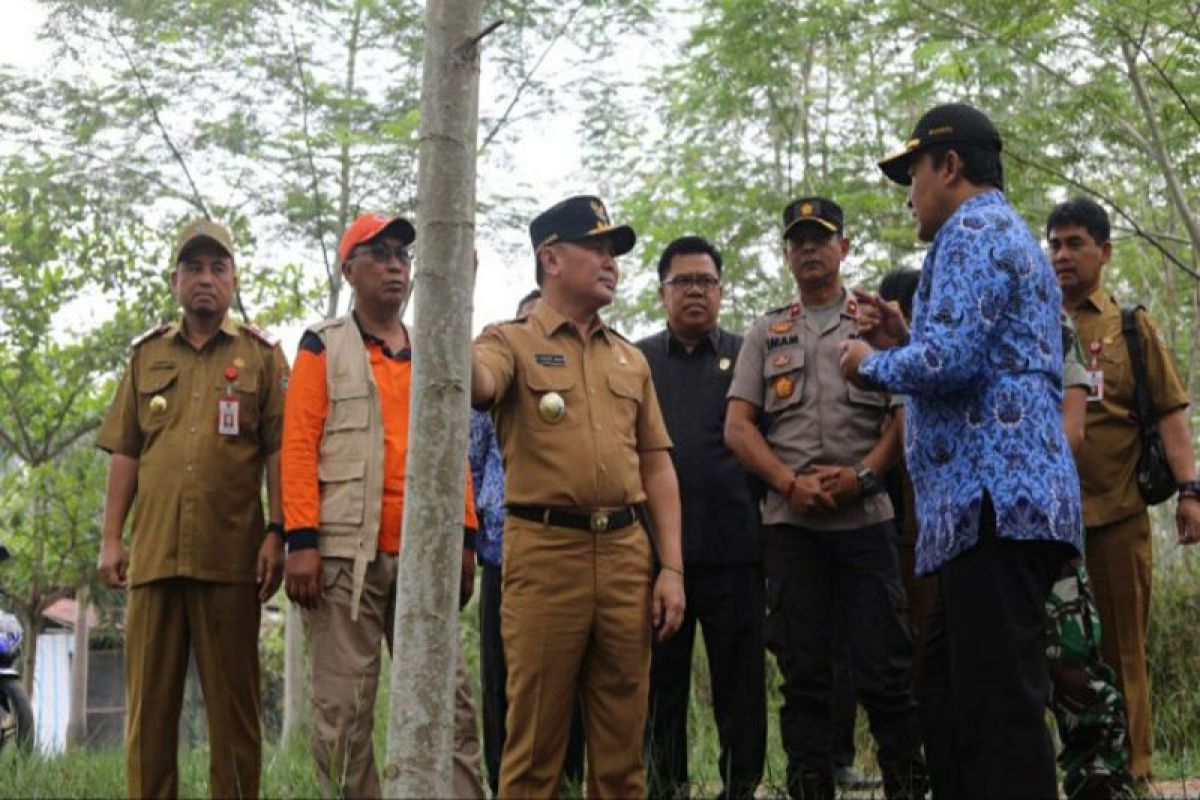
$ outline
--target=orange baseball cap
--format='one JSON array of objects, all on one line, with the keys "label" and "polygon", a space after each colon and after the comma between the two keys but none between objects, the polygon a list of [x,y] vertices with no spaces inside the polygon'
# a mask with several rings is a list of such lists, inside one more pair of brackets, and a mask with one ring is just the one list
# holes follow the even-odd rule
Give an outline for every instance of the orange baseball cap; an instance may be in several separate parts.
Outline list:
[{"label": "orange baseball cap", "polygon": [[346,230],[340,242],[338,252],[342,262],[346,261],[355,246],[368,242],[388,230],[399,236],[407,246],[415,241],[415,230],[411,223],[402,217],[383,212],[369,212],[359,216]]}]

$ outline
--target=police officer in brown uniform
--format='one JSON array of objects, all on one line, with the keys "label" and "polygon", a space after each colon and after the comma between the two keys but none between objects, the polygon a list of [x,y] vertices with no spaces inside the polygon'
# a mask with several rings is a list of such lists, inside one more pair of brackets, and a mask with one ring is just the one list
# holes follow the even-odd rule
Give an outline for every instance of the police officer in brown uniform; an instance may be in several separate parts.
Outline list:
[{"label": "police officer in brown uniform", "polygon": [[[134,341],[132,358],[96,442],[111,454],[99,570],[109,585],[129,587],[126,624],[126,755],[128,792],[131,797],[165,797],[178,795],[177,733],[189,652],[194,653],[205,701],[210,741],[210,793],[215,797],[256,797],[259,790],[261,743],[258,650],[260,604],[276,592],[283,571],[278,457],[288,365],[280,347],[256,327],[235,322],[227,314],[236,286],[234,250],[228,231],[204,219],[185,226],[173,251],[171,285],[184,314],[180,322],[156,327]],[[122,530],[132,504],[133,520],[129,555],[122,544]],[[265,524],[260,492],[266,472],[271,524]]]},{"label": "police officer in brown uniform", "polygon": [[[641,733],[645,725],[652,631],[664,639],[678,628],[684,607],[678,487],[668,451],[670,445],[647,363],[639,350],[603,323],[597,312],[612,301],[619,275],[614,257],[630,251],[636,238],[629,226],[613,226],[600,199],[583,195],[566,199],[535,218],[530,227],[543,299],[527,318],[486,328],[473,347],[472,404],[492,411],[505,467],[507,512],[504,528],[501,624],[507,662],[508,732],[501,763],[500,796],[545,798],[558,792],[575,694],[581,693],[589,763],[587,796],[631,798],[645,795]],[[655,579],[651,536],[662,568]],[[644,503],[652,532],[648,537],[640,511]]]},{"label": "police officer in brown uniform", "polygon": [[[1079,197],[1054,207],[1046,225],[1050,257],[1063,292],[1064,306],[1073,318],[1091,380],[1084,441],[1076,456],[1083,498],[1086,561],[1101,619],[1103,656],[1117,674],[1117,684],[1126,699],[1131,770],[1136,780],[1149,778],[1153,738],[1145,651],[1152,578],[1151,524],[1135,476],[1139,445],[1134,376],[1129,348],[1122,330],[1122,310],[1115,297],[1101,286],[1101,274],[1112,253],[1108,214],[1092,200]],[[1135,313],[1153,414],[1158,421],[1171,471],[1180,488],[1176,516],[1180,544],[1200,542],[1200,493],[1187,414],[1188,397],[1175,369],[1170,352],[1144,311]]]},{"label": "police officer in brown uniform", "polygon": [[787,781],[791,797],[834,798],[831,746],[835,627],[849,639],[855,689],[870,718],[887,798],[923,797],[926,783],[916,708],[907,683],[912,655],[893,540],[893,511],[880,477],[899,459],[901,431],[890,413],[888,395],[849,384],[840,374],[839,357],[842,342],[856,336],[856,302],[841,284],[840,265],[849,249],[840,206],[824,197],[803,197],[788,205],[783,215],[787,260],[800,290],[800,300],[757,319],[747,332],[730,387],[724,439],[740,462],[769,486],[761,508],[765,528],[768,611],[767,640],[784,676],[781,734],[788,758]]}]

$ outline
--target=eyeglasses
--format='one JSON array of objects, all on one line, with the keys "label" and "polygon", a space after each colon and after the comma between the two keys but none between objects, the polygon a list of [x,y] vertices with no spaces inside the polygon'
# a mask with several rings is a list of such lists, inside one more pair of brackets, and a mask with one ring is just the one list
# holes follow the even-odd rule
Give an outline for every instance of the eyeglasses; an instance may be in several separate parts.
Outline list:
[{"label": "eyeglasses", "polygon": [[361,246],[355,254],[368,253],[374,261],[381,264],[387,263],[389,259],[393,257],[402,264],[410,263],[412,259],[412,251],[406,246],[402,245],[393,247],[381,242],[377,242]]},{"label": "eyeglasses", "polygon": [[704,291],[710,291],[720,286],[720,279],[716,276],[705,274],[681,274],[663,282],[663,285],[682,291],[686,291],[694,287]]}]

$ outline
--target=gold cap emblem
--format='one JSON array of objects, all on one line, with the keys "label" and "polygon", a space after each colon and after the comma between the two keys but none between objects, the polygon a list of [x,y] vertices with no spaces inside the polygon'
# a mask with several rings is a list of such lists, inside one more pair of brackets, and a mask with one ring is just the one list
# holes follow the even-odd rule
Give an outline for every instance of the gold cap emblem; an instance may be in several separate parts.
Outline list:
[{"label": "gold cap emblem", "polygon": [[813,207],[811,203],[806,202],[801,205],[799,209],[799,214],[802,216],[808,216],[812,215],[813,211]]},{"label": "gold cap emblem", "polygon": [[157,414],[165,411],[168,405],[166,398],[161,395],[155,395],[150,401],[149,406],[152,412]]},{"label": "gold cap emblem", "polygon": [[609,222],[606,210],[603,204],[597,200],[592,200],[590,206],[598,220],[608,224]]},{"label": "gold cap emblem", "polygon": [[556,424],[562,420],[565,416],[565,402],[562,396],[556,392],[548,392],[540,398],[538,405],[539,414],[544,421],[549,423]]}]

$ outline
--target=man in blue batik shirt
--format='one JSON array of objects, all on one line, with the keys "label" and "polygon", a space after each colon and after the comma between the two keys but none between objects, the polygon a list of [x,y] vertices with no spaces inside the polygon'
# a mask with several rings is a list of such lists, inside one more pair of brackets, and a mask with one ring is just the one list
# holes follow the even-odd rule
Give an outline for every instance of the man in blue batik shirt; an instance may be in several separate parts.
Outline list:
[{"label": "man in blue batik shirt", "polygon": [[1054,273],[1031,232],[1002,194],[1001,138],[985,115],[970,106],[951,104],[934,108],[921,118],[903,151],[879,163],[890,180],[910,186],[909,199],[922,241],[930,242],[916,296],[910,339],[899,312],[870,295],[860,298],[862,339],[844,344],[843,369],[849,380],[909,396],[905,435],[907,463],[915,491],[920,534],[917,550],[917,573],[939,575],[939,589],[927,626],[920,692],[928,765],[935,797],[1056,797],[1055,753],[1043,719],[1049,688],[1045,653],[1045,601],[1061,564],[1080,549],[1082,525],[1078,477],[1060,422],[1062,349],[1059,319],[1060,294]]}]

